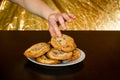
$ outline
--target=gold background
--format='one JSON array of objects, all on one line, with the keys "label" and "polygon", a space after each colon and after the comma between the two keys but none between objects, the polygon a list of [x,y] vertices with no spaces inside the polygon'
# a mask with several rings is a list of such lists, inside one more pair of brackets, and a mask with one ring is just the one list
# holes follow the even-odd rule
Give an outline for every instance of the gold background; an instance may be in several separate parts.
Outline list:
[{"label": "gold background", "polygon": [[[120,30],[120,0],[44,0],[50,7],[56,10],[63,12],[69,13],[73,13],[76,17],[76,19],[71,23],[67,23],[66,21],[66,25],[68,26],[67,30]],[[47,21],[44,19],[33,14],[32,14],[21,7],[20,6],[13,3],[9,2],[9,0],[0,0],[0,30],[48,30],[48,28]]]}]

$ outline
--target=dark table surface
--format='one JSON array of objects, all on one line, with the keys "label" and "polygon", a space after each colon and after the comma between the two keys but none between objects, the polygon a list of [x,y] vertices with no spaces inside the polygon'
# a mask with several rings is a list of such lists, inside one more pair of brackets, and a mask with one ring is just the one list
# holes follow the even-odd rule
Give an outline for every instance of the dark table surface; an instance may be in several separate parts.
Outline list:
[{"label": "dark table surface", "polygon": [[77,45],[77,47],[84,51],[86,55],[86,57],[84,61],[77,64],[71,66],[59,67],[48,67],[37,65],[27,60],[25,56],[23,54],[26,49],[32,45],[36,43],[42,42],[46,42],[50,40],[50,35],[48,31],[23,31],[25,32],[19,31],[0,31],[0,80],[120,80],[120,32],[118,31],[114,32],[116,31],[64,31],[63,33],[73,37]]}]

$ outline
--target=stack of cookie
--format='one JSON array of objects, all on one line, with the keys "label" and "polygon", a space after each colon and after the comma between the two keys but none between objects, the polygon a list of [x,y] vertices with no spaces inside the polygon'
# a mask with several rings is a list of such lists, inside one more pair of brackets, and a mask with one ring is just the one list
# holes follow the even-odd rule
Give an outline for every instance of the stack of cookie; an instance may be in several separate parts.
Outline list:
[{"label": "stack of cookie", "polygon": [[51,38],[50,42],[47,43],[43,42],[38,43],[33,45],[24,52],[24,55],[29,58],[33,58],[38,62],[45,64],[58,64],[65,60],[69,60],[72,61],[78,59],[80,56],[80,51],[81,50],[77,49],[77,47],[73,38],[67,35],[63,34],[62,37],[59,37],[55,36]]}]

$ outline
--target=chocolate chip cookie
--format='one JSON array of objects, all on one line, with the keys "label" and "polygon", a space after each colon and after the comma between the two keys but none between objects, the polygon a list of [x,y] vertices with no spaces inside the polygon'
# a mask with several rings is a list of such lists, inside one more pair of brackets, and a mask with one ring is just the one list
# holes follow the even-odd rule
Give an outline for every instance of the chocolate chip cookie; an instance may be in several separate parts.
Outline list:
[{"label": "chocolate chip cookie", "polygon": [[66,60],[71,59],[72,55],[72,52],[65,52],[58,50],[54,48],[52,48],[47,54],[47,55],[50,59],[61,60]]},{"label": "chocolate chip cookie", "polygon": [[61,50],[67,52],[71,52],[72,51],[77,47],[73,38],[67,35],[63,34],[62,35],[61,37],[54,36],[51,38],[51,42],[50,42],[52,46],[56,49]]},{"label": "chocolate chip cookie", "polygon": [[47,64],[56,64],[61,63],[61,61],[52,59],[50,59],[47,57],[45,56],[47,55],[43,55],[40,57],[36,58],[36,61],[40,63]]},{"label": "chocolate chip cookie", "polygon": [[44,54],[50,50],[50,45],[44,42],[41,42],[33,45],[24,52],[24,55],[27,57],[32,58],[36,58],[43,55]]}]

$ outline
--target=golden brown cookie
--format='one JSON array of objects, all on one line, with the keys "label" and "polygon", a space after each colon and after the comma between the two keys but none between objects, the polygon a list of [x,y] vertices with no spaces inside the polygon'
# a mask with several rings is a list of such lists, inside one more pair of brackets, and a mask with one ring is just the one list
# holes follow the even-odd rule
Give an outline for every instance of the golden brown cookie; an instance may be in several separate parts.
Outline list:
[{"label": "golden brown cookie", "polygon": [[62,60],[67,60],[71,58],[72,56],[72,52],[65,52],[58,50],[54,48],[53,48],[47,53],[47,57],[51,58],[49,59]]},{"label": "golden brown cookie", "polygon": [[76,48],[73,52],[72,57],[72,58],[68,60],[73,60],[71,61],[78,59],[80,56],[80,50]]},{"label": "golden brown cookie", "polygon": [[51,59],[47,58],[46,55],[42,55],[41,57],[36,58],[36,61],[40,63],[47,64],[57,64],[61,62],[62,61]]},{"label": "golden brown cookie", "polygon": [[42,43],[38,43],[33,45],[24,52],[24,55],[27,57],[32,58],[36,58],[44,54],[50,50],[50,45],[44,42],[40,42]]},{"label": "golden brown cookie", "polygon": [[59,50],[66,51],[64,52],[69,52],[73,51],[76,47],[76,46],[75,42],[73,38],[67,35],[63,34],[62,37],[53,36],[51,39],[51,45],[55,48]]}]

